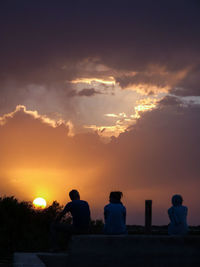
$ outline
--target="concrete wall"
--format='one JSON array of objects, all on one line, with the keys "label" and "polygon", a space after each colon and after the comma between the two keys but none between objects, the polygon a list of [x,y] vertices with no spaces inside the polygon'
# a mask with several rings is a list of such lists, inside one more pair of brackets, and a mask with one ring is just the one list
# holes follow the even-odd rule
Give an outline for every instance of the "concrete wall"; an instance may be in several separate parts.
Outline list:
[{"label": "concrete wall", "polygon": [[[58,253],[54,254],[50,253],[37,253],[31,256],[33,261],[35,256],[39,255],[39,257],[47,267],[90,267],[116,267],[131,266],[162,267],[193,267],[191,266],[200,267],[200,236],[174,237],[164,236],[138,235],[116,236],[94,235],[83,235],[81,236],[74,236],[70,245],[69,250],[63,253]],[[27,254],[29,253],[16,253],[17,257],[14,259],[20,259],[20,263],[23,264],[23,255],[28,263]],[[30,266],[28,265],[18,265],[16,261],[14,266]]]},{"label": "concrete wall", "polygon": [[182,238],[180,237],[158,236],[130,236],[132,235],[124,236],[106,236],[102,235],[96,236],[74,236],[71,245],[70,260],[72,266],[110,266],[108,267],[117,266],[159,266],[163,267],[176,266],[200,266],[200,237],[190,236]]}]

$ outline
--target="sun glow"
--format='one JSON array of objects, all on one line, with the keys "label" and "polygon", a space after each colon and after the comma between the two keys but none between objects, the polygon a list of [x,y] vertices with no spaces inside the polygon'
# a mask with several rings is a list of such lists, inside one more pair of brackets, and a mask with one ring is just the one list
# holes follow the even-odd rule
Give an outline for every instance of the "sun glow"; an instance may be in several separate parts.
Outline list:
[{"label": "sun glow", "polygon": [[75,84],[79,83],[83,83],[92,84],[94,82],[102,83],[104,84],[111,85],[115,85],[115,83],[116,83],[114,78],[111,76],[106,79],[92,78],[78,78],[74,80],[71,81],[71,83]]},{"label": "sun glow", "polygon": [[141,99],[140,101],[137,101],[137,106],[133,109],[135,109],[135,113],[134,117],[137,119],[140,118],[141,113],[154,109],[156,106],[158,99],[154,99],[149,98],[145,99]]},{"label": "sun glow", "polygon": [[35,199],[34,198],[33,205],[37,208],[38,208],[42,209],[46,207],[46,200],[40,197],[39,197]]}]

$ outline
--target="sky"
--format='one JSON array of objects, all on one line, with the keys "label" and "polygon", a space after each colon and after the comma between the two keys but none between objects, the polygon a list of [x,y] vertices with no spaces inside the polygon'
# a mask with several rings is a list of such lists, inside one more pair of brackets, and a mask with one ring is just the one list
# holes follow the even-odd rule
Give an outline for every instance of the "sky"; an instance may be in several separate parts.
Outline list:
[{"label": "sky", "polygon": [[153,224],[168,224],[167,209],[171,206],[171,196],[177,193],[183,195],[184,203],[189,208],[188,219],[189,224],[200,225],[199,201],[200,169],[199,159],[200,155],[200,34],[200,3],[196,0],[151,1],[147,0],[99,1],[82,0],[64,1],[2,0],[0,4],[0,153],[0,196],[13,195],[22,200],[32,201],[36,197],[44,197],[50,205],[54,199],[63,204],[69,201],[68,192],[74,188],[79,190],[82,198],[89,202],[93,218],[103,218],[103,208],[108,201],[110,191],[119,190],[124,193],[123,202],[127,209],[127,223],[132,224],[144,224],[144,207],[145,199],[153,199]]}]

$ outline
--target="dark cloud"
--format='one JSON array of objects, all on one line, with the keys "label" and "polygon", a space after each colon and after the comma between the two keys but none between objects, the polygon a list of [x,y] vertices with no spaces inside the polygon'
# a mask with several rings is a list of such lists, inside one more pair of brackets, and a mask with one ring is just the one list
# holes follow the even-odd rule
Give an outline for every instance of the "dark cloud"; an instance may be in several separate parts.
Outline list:
[{"label": "dark cloud", "polygon": [[102,93],[98,92],[93,88],[86,88],[84,89],[83,89],[80,91],[78,93],[79,96],[92,96],[96,94],[100,94]]},{"label": "dark cloud", "polygon": [[119,77],[117,77],[116,81],[120,84],[122,88],[125,88],[132,85],[144,84],[148,84],[150,86],[155,85],[159,87],[164,87],[168,85],[169,84],[169,80],[164,77],[163,77],[157,73],[152,73],[148,72],[146,73],[138,73],[132,76],[127,76],[127,75]]},{"label": "dark cloud", "polygon": [[179,106],[184,104],[182,102],[178,97],[170,96],[169,95],[161,99],[158,103],[158,107],[169,106]]},{"label": "dark cloud", "polygon": [[[132,181],[135,186],[156,186],[158,183],[162,185],[166,183],[171,186],[179,180],[180,186],[183,184],[187,185],[190,178],[197,182],[200,182],[199,178],[200,168],[198,163],[198,159],[200,155],[198,141],[200,134],[200,129],[198,121],[200,120],[200,106],[186,106],[180,105],[180,102],[175,99],[167,97],[161,101],[158,107],[154,110],[144,113],[137,123],[129,129],[126,133],[122,133],[113,143],[111,150],[118,162],[115,169],[116,172],[115,177],[120,176],[125,173],[130,182]],[[122,171],[120,174],[120,168]],[[127,160],[122,160],[122,158]]]},{"label": "dark cloud", "polygon": [[102,93],[97,91],[93,88],[85,88],[79,91],[73,90],[71,90],[68,94],[69,97],[80,96],[86,96],[88,97],[93,96],[97,94],[101,94]]},{"label": "dark cloud", "polygon": [[176,87],[171,90],[171,93],[180,96],[200,96],[200,65],[199,65],[194,68],[191,69],[186,77],[179,82]]},{"label": "dark cloud", "polygon": [[[171,71],[176,71],[189,66],[199,64],[199,48],[200,44],[199,29],[200,24],[199,13],[199,3],[195,1],[179,1],[181,0],[163,2],[157,1],[151,2],[147,1],[94,1],[62,1],[58,3],[51,1],[25,1],[21,0],[16,3],[12,1],[1,1],[0,8],[1,35],[0,66],[1,80],[0,85],[2,91],[7,81],[13,80],[16,84],[15,91],[28,84],[43,84],[47,85],[62,84],[67,80],[71,80],[89,72],[78,69],[77,64],[87,58],[98,58],[100,62],[112,69],[114,77],[115,71],[142,71],[150,65],[164,66]],[[134,77],[135,81],[143,80],[154,82],[154,77],[139,77]],[[160,79],[159,83],[163,84],[168,83]],[[93,73],[91,69],[90,75]]]}]

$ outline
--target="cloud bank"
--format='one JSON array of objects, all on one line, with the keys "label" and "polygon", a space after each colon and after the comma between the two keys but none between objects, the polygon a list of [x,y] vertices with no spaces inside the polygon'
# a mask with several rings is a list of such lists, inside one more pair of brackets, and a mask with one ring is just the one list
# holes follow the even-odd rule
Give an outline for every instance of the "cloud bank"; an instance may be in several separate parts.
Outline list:
[{"label": "cloud bank", "polygon": [[170,204],[170,197],[177,192],[183,195],[185,202],[189,207],[189,222],[197,225],[199,220],[198,205],[198,194],[200,169],[198,160],[200,155],[199,141],[200,133],[199,121],[200,117],[200,105],[186,105],[172,97],[162,99],[157,108],[142,115],[135,125],[130,127],[127,131],[107,144],[102,143],[99,136],[93,133],[78,134],[73,136],[69,136],[69,126],[64,123],[53,125],[37,116],[32,111],[28,111],[24,108],[17,108],[10,117],[5,115],[0,127],[0,143],[1,147],[0,164],[0,185],[4,194],[13,194],[22,199],[32,200],[39,193],[50,201],[56,199],[64,203],[67,199],[67,193],[72,187],[80,190],[82,197],[90,202],[93,217],[103,218],[103,206],[106,204],[110,190],[122,190],[124,194],[124,201],[128,211],[128,222],[135,224],[144,222],[144,200],[148,198],[153,199],[153,221],[157,224],[168,223],[166,211]]},{"label": "cloud bank", "polygon": [[72,81],[86,78],[107,79],[111,77],[123,88],[130,87],[138,92],[149,94],[170,91],[178,95],[193,96],[199,96],[199,71],[200,61],[199,48],[200,44],[199,29],[200,24],[199,13],[199,1],[169,1],[165,2],[155,1],[151,4],[148,0],[136,1],[102,1],[98,2],[90,1],[62,2],[58,3],[46,1],[38,2],[32,0],[28,1],[22,1],[16,3],[8,1],[2,1],[0,5],[1,29],[0,95],[1,113],[8,112],[20,103],[25,105],[32,109],[36,108],[43,112],[41,105],[37,105],[37,100],[42,100],[46,108],[53,112],[60,112],[59,109],[68,116],[77,112],[77,103],[74,103],[70,96],[70,92],[74,89]]}]

